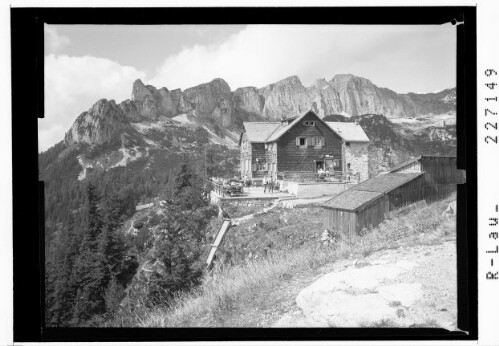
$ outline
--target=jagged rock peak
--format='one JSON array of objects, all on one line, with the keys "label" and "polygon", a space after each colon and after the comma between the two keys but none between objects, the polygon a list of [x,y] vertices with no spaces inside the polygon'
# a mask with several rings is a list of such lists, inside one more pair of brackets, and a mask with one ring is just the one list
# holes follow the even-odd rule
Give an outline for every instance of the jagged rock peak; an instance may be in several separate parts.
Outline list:
[{"label": "jagged rock peak", "polygon": [[115,135],[121,133],[122,131],[130,129],[130,124],[120,107],[116,104],[114,100],[100,99],[87,111],[80,114],[65,136],[65,144],[77,143],[100,144],[109,142],[113,139]]},{"label": "jagged rock peak", "polygon": [[143,100],[146,96],[152,97],[151,89],[146,87],[143,82],[139,79],[137,79],[133,84],[132,89],[131,100],[134,101],[139,101]]},{"label": "jagged rock peak", "polygon": [[313,86],[314,87],[320,90],[327,88],[329,85],[325,78],[319,78],[314,81]]},{"label": "jagged rock peak", "polygon": [[347,83],[353,81],[359,83],[357,82],[368,84],[372,84],[372,82],[368,79],[361,77],[356,76],[352,74],[337,74],[328,82],[333,83]]},{"label": "jagged rock peak", "polygon": [[105,107],[109,106],[110,107],[116,107],[116,105],[115,100],[108,100],[105,98],[99,100],[93,105],[92,105],[88,112],[91,113],[96,114],[100,114],[104,113],[105,109]]},{"label": "jagged rock peak", "polygon": [[218,93],[229,94],[231,93],[231,89],[227,82],[224,79],[220,78],[215,78],[209,82],[200,84],[196,86],[186,89],[185,88],[184,94],[189,95],[202,89],[209,89],[213,91]]},{"label": "jagged rock peak", "polygon": [[302,84],[298,76],[294,75],[292,76],[290,76],[275,83],[275,85],[298,85],[302,86]]}]

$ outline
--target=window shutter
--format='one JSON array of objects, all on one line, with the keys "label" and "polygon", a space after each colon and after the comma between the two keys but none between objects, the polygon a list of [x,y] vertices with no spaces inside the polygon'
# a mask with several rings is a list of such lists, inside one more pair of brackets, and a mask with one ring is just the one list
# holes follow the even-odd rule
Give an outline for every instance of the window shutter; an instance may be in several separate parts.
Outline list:
[{"label": "window shutter", "polygon": [[296,146],[299,146],[300,144],[300,138],[298,137],[296,137]]},{"label": "window shutter", "polygon": [[251,167],[252,167],[252,171],[255,172],[256,170],[256,164],[252,164]]}]

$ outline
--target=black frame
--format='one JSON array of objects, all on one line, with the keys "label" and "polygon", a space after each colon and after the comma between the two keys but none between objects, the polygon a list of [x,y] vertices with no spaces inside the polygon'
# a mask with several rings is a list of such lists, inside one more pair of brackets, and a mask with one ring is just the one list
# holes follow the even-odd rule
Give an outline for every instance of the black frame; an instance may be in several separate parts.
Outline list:
[{"label": "black frame", "polygon": [[[13,202],[14,290],[14,342],[43,341],[131,341],[274,340],[476,340],[478,327],[477,312],[477,228],[476,97],[476,7],[325,7],[275,8],[11,8],[12,68]],[[43,117],[44,102],[43,95],[44,66],[43,49],[43,24],[285,24],[440,24],[450,22],[465,22],[457,26],[457,104],[458,168],[467,170],[467,183],[458,187],[457,237],[458,257],[458,326],[463,332],[449,332],[442,329],[392,329],[350,328],[327,329],[323,328],[263,329],[244,328],[224,329],[196,329],[184,328],[156,329],[46,328],[43,324],[43,293],[44,261],[43,182],[38,182],[37,117]],[[39,218],[29,217],[36,214]]]}]

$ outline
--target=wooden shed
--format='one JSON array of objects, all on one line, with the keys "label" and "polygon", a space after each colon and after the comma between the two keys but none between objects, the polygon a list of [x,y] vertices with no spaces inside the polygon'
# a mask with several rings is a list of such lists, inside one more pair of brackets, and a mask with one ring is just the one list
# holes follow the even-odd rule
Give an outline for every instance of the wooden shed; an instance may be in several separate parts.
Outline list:
[{"label": "wooden shed", "polygon": [[457,158],[454,156],[431,156],[423,155],[404,162],[393,167],[387,172],[391,173],[422,172],[426,172],[425,181],[430,184],[449,184],[453,185],[457,184],[461,184],[465,182],[465,171],[457,169]]},{"label": "wooden shed", "polygon": [[439,156],[419,156],[393,167],[387,172],[365,181],[338,195],[323,204],[325,211],[325,227],[330,230],[335,229],[350,236],[357,234],[365,227],[375,227],[383,221],[387,212],[424,199],[429,202],[444,198],[456,190],[456,185],[465,183],[466,178],[465,171],[457,169],[457,158],[450,156],[445,157]]},{"label": "wooden shed", "polygon": [[395,173],[424,172],[424,182],[423,191],[424,199],[429,202],[444,198],[456,190],[456,185],[465,183],[466,179],[465,171],[457,169],[457,158],[452,156],[418,156],[416,158],[406,161],[391,168],[388,173]]},{"label": "wooden shed", "polygon": [[392,173],[382,174],[365,181],[334,197],[322,205],[325,210],[325,228],[331,230],[336,230],[345,234],[350,237],[358,233],[364,228],[375,227],[381,223],[384,219],[386,214],[390,211],[418,201],[424,199],[424,191],[423,186],[425,185],[424,172],[413,172],[411,173]]}]

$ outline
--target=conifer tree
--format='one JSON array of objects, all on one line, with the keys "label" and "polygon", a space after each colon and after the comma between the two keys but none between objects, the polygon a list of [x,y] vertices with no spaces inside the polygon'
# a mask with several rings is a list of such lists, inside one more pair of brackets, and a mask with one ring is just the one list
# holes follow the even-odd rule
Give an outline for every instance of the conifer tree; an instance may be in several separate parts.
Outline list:
[{"label": "conifer tree", "polygon": [[110,280],[110,272],[107,265],[105,255],[99,245],[103,224],[102,217],[98,208],[99,197],[93,184],[89,183],[87,186],[87,194],[84,207],[84,222],[83,237],[79,249],[79,255],[75,264],[75,269],[72,276],[72,282],[75,282],[78,287],[73,312],[73,324],[81,326],[92,322],[91,319],[105,313],[105,291]]},{"label": "conifer tree", "polygon": [[207,201],[203,193],[203,184],[199,175],[197,175],[189,164],[185,158],[180,166],[180,170],[175,178],[174,183],[174,203],[178,206],[186,210],[193,210],[207,205]]},{"label": "conifer tree", "polygon": [[78,246],[80,241],[78,232],[75,225],[74,218],[70,216],[68,226],[64,229],[59,243],[57,247],[57,252],[51,263],[48,263],[46,267],[49,272],[47,274],[50,278],[47,294],[48,300],[46,306],[48,312],[46,321],[48,325],[55,326],[67,326],[72,316],[72,310],[77,288],[74,282],[71,281],[73,267],[77,256]]}]

